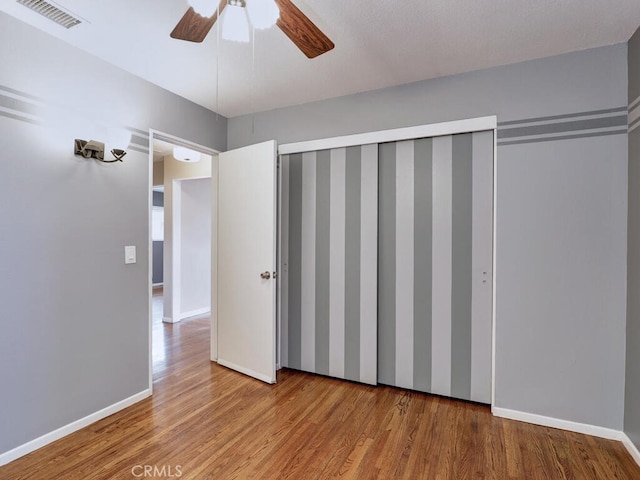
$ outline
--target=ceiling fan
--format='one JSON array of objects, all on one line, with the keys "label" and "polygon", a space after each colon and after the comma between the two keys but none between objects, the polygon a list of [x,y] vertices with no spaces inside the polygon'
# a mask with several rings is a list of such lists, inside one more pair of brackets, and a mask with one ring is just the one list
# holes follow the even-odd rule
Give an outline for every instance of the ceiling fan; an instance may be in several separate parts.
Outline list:
[{"label": "ceiling fan", "polygon": [[[289,0],[274,0],[279,12],[276,24],[303,53],[309,58],[314,58],[333,49],[335,45],[308,17]],[[190,7],[171,33],[172,38],[199,43],[203,41],[227,5],[245,8],[246,1],[255,2],[262,2],[266,0],[221,0],[218,8],[209,16],[203,16],[193,8],[194,2],[190,0]],[[216,0],[207,0],[215,4]]]}]

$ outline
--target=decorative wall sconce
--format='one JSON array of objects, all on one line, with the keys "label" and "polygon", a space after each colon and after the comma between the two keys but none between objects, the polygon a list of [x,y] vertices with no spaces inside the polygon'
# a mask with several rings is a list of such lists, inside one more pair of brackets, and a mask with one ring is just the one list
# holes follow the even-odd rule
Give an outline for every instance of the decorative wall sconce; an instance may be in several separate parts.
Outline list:
[{"label": "decorative wall sconce", "polygon": [[108,136],[109,145],[112,146],[111,153],[115,158],[112,160],[104,160],[105,144],[101,142],[93,140],[88,141],[79,139],[74,139],[74,154],[83,156],[85,158],[93,158],[105,163],[113,163],[118,161],[122,162],[122,158],[126,155],[126,148],[128,148],[131,138],[131,132],[125,129],[109,129]]},{"label": "decorative wall sconce", "polygon": [[74,139],[74,155],[80,155],[86,158],[93,158],[104,162],[104,143],[92,140],[88,141],[79,139]]}]

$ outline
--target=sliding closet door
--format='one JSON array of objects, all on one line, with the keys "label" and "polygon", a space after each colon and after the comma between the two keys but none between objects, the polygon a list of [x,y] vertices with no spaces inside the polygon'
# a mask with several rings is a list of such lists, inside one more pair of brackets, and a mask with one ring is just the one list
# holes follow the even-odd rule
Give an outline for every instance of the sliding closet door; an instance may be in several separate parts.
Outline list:
[{"label": "sliding closet door", "polygon": [[379,149],[380,176],[379,183],[378,374],[379,383],[487,403],[491,401],[492,214],[493,156],[493,131],[482,132],[380,144]]},{"label": "sliding closet door", "polygon": [[376,144],[282,156],[283,182],[288,188],[283,196],[283,232],[282,251],[285,258],[283,286],[283,313],[282,364],[290,368],[372,384],[377,382],[377,311],[378,148]]}]

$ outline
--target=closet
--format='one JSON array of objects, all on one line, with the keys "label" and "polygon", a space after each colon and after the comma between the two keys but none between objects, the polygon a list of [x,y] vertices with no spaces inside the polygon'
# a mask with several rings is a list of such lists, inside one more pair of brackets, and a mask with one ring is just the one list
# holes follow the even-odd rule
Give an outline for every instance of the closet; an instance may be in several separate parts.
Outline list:
[{"label": "closet", "polygon": [[281,156],[282,182],[281,252],[283,261],[281,316],[281,364],[286,367],[371,384],[382,384],[486,403],[491,403],[493,193],[494,129],[475,129],[460,133],[409,138],[288,153]]}]

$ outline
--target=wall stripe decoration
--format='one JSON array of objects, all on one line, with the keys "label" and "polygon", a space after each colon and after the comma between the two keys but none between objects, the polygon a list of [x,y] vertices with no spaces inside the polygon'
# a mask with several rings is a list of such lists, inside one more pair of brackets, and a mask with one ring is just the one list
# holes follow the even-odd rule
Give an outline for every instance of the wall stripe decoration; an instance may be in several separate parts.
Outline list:
[{"label": "wall stripe decoration", "polygon": [[380,175],[379,184],[378,366],[379,383],[482,402],[490,403],[491,379],[491,312],[493,131],[474,133],[381,144],[379,148]]},{"label": "wall stripe decoration", "polygon": [[378,152],[376,145],[360,146],[281,156],[282,178],[288,178],[287,188],[288,205],[283,206],[283,221],[287,235],[288,258],[285,269],[287,291],[282,295],[287,311],[287,334],[282,356],[283,365],[292,368],[372,384],[376,384],[377,252],[377,215]]},{"label": "wall stripe decoration", "polygon": [[627,117],[627,106],[622,106],[600,110],[575,113],[502,122],[498,122],[498,145],[501,146],[541,142],[622,134],[626,133]]},{"label": "wall stripe decoration", "polygon": [[[38,125],[54,124],[58,126],[64,123],[64,117],[80,115],[67,111],[62,107],[52,104],[48,104],[43,100],[34,96],[6,86],[0,85],[0,117],[5,117],[10,119]],[[133,133],[131,143],[127,150],[132,150],[144,153],[149,153],[149,133],[132,127],[125,127]],[[104,127],[105,133],[107,127],[103,126],[97,125],[98,129]]]},{"label": "wall stripe decoration", "polygon": [[630,133],[635,130],[640,126],[640,97],[631,102],[628,108],[628,132]]},{"label": "wall stripe decoration", "polygon": [[44,103],[38,98],[8,87],[0,86],[0,115],[11,119],[39,125],[44,123],[42,119]]}]

